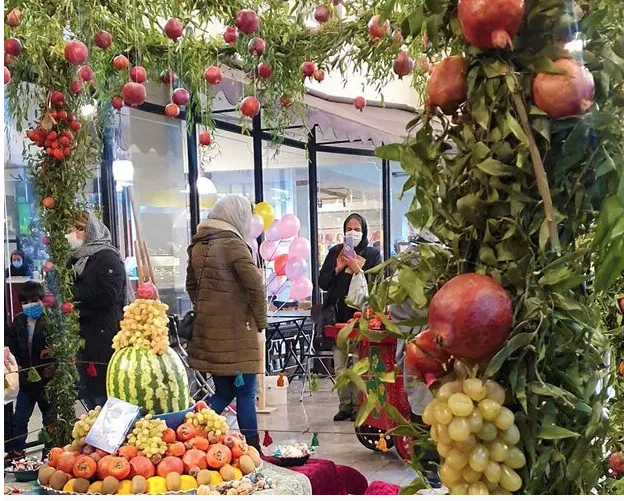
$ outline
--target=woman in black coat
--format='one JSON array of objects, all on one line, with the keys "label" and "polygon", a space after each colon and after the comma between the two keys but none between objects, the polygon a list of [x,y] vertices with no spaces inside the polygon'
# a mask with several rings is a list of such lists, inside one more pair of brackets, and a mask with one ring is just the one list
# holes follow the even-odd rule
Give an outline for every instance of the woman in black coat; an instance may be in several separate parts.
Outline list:
[{"label": "woman in black coat", "polygon": [[92,409],[98,405],[103,405],[106,400],[106,366],[113,354],[112,339],[119,330],[119,323],[122,319],[126,293],[126,277],[125,268],[118,249],[111,244],[111,236],[107,227],[94,216],[85,212],[78,215],[74,224],[66,236],[72,249],[71,265],[75,271],[74,298],[80,319],[80,333],[86,342],[79,356],[79,360],[95,364],[83,363],[78,365],[81,378],[81,396],[88,408]]},{"label": "woman in black coat", "polygon": [[[356,310],[351,308],[345,303],[345,299],[348,294],[351,280],[354,275],[370,269],[381,263],[380,251],[368,245],[368,227],[365,219],[358,214],[351,214],[345,221],[343,226],[345,237],[352,236],[356,257],[345,256],[343,243],[332,247],[327,256],[319,274],[319,287],[327,292],[323,306],[322,318],[329,318],[338,323],[345,323],[352,317]],[[334,417],[334,421],[354,420],[359,406],[357,391],[355,385],[351,384],[338,390],[340,403],[338,412]],[[347,355],[334,346],[332,350],[334,358],[334,368],[336,375],[346,367],[348,362]]]},{"label": "woman in black coat", "polygon": [[11,254],[11,263],[9,267],[5,270],[5,277],[14,277],[18,276],[23,277],[32,277],[32,272],[31,267],[24,254],[21,250],[14,250]]}]

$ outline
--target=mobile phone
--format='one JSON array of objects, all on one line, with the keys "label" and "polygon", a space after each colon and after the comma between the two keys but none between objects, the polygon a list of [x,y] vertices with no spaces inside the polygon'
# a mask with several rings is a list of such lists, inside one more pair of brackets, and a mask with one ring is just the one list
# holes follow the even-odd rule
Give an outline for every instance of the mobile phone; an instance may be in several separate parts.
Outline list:
[{"label": "mobile phone", "polygon": [[354,258],[356,257],[356,253],[354,248],[354,244],[353,237],[349,235],[347,235],[344,239],[343,250],[343,254],[345,257]]}]

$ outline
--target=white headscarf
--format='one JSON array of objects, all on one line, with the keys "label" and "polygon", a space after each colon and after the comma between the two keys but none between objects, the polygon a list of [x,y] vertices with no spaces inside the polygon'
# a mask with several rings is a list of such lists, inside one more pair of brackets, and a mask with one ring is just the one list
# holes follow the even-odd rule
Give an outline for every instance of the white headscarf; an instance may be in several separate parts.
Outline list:
[{"label": "white headscarf", "polygon": [[252,212],[252,206],[250,201],[244,196],[237,194],[230,194],[225,196],[215,204],[210,212],[209,216],[208,225],[210,220],[215,220],[224,222],[236,229],[240,237],[244,240],[247,238],[251,230]]}]

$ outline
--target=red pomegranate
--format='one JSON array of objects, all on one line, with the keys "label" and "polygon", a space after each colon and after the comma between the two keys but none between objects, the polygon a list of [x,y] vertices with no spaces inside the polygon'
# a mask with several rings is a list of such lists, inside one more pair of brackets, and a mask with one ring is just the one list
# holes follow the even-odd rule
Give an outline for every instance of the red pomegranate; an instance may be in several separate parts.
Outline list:
[{"label": "red pomegranate", "polygon": [[118,71],[126,70],[129,66],[129,61],[127,57],[123,55],[118,55],[113,59],[112,64],[114,69]]},{"label": "red pomegranate", "polygon": [[393,35],[393,43],[398,46],[400,46],[403,44],[404,40],[401,30],[396,30]]},{"label": "red pomegranate", "polygon": [[22,51],[23,47],[21,41],[16,38],[10,38],[4,41],[4,51],[11,56],[16,57],[20,55]]},{"label": "red pomegranate", "polygon": [[124,104],[123,98],[120,96],[114,96],[111,100],[111,104],[114,109],[119,110],[123,108]]},{"label": "red pomegranate", "polygon": [[401,79],[405,76],[412,74],[414,66],[414,62],[407,51],[403,50],[398,54],[393,63],[393,70],[399,77]]},{"label": "red pomegranate", "polygon": [[248,49],[250,54],[254,56],[260,56],[264,54],[266,50],[266,45],[265,41],[261,38],[252,38],[248,44]]},{"label": "red pomegranate", "polygon": [[19,26],[21,23],[21,11],[17,8],[12,8],[8,13],[6,17],[7,23],[11,28],[15,28]]},{"label": "red pomegranate", "polygon": [[53,293],[48,292],[46,293],[45,293],[42,299],[42,302],[44,306],[49,308],[54,307],[56,303],[56,299]]},{"label": "red pomegranate", "polygon": [[177,75],[174,71],[170,70],[166,71],[163,71],[160,75],[161,82],[166,85],[170,85],[174,83],[178,80],[178,76]]},{"label": "red pomegranate", "polygon": [[147,79],[147,73],[145,68],[141,66],[135,66],[131,68],[130,72],[130,76],[131,80],[137,83],[142,83],[146,81]]},{"label": "red pomegranate", "polygon": [[133,82],[129,82],[124,85],[122,89],[122,97],[124,102],[128,105],[133,107],[142,105],[145,101],[146,97],[146,89],[142,84]]},{"label": "red pomegranate", "polygon": [[435,334],[438,345],[448,353],[456,357],[471,359],[480,359],[494,354],[508,337],[513,323],[513,314],[512,303],[504,289],[489,276],[472,273],[467,273],[456,276],[445,284],[434,296],[429,306],[428,317],[429,329]]},{"label": "red pomegranate", "polygon": [[156,286],[150,282],[146,282],[139,285],[137,292],[138,298],[143,299],[158,299],[159,295]]},{"label": "red pomegranate", "polygon": [[13,57],[12,55],[5,52],[4,55],[4,62],[5,66],[9,66],[11,65],[13,61]]},{"label": "red pomegranate", "polygon": [[430,330],[425,330],[418,335],[415,339],[406,345],[406,365],[410,374],[416,375],[423,379],[429,374],[436,375],[443,371],[443,364],[449,359],[449,355],[444,352],[436,343],[436,335]]},{"label": "red pomegranate", "polygon": [[512,40],[521,25],[524,13],[524,0],[460,0],[458,4],[458,17],[464,36],[469,43],[479,48],[484,49],[513,47]]},{"label": "red pomegranate", "polygon": [[250,9],[244,9],[237,12],[235,23],[237,28],[242,32],[247,35],[249,35],[258,30],[260,22],[258,16],[256,12]]},{"label": "red pomegranate", "polygon": [[451,56],[444,59],[435,65],[428,82],[426,91],[427,97],[427,106],[430,111],[438,107],[446,114],[450,115],[454,113],[462,102],[466,101],[468,88],[467,78],[468,68],[468,62],[463,56]]},{"label": "red pomegranate", "polygon": [[65,97],[63,93],[59,91],[53,91],[50,95],[50,101],[53,106],[58,107],[62,106],[65,102]]},{"label": "red pomegranate", "polygon": [[199,135],[199,144],[202,146],[210,146],[212,142],[212,138],[210,133],[207,131],[201,131]]},{"label": "red pomegranate", "polygon": [[538,73],[533,82],[533,97],[535,104],[551,118],[555,119],[585,114],[593,104],[595,86],[592,74],[580,63],[571,59],[558,59],[553,63],[559,68],[566,71],[566,74],[560,74]]},{"label": "red pomegranate", "polygon": [[359,96],[354,99],[353,104],[356,109],[362,112],[363,110],[366,106],[366,100],[363,96]]},{"label": "red pomegranate", "polygon": [[246,96],[242,101],[240,105],[240,110],[243,115],[251,118],[257,116],[260,111],[260,104],[258,100],[255,96]]},{"label": "red pomegranate", "polygon": [[390,25],[389,20],[385,20],[381,22],[381,15],[373,15],[368,24],[368,31],[370,35],[373,39],[378,40],[382,38],[388,34],[390,30]]},{"label": "red pomegranate", "polygon": [[318,5],[315,9],[314,16],[316,21],[320,23],[324,23],[328,21],[330,17],[330,12],[328,8],[324,5]]},{"label": "red pomegranate", "polygon": [[172,96],[172,100],[176,105],[181,106],[188,104],[190,99],[190,95],[188,91],[184,88],[180,87],[173,92]]},{"label": "red pomegranate", "polygon": [[94,80],[95,78],[95,74],[93,70],[90,66],[86,65],[79,67],[78,74],[79,76],[82,81],[86,82],[90,82]]},{"label": "red pomegranate", "polygon": [[111,46],[112,42],[112,35],[108,32],[104,30],[99,30],[94,36],[94,42],[97,46],[103,50],[107,50]]},{"label": "red pomegranate", "polygon": [[325,76],[325,72],[321,69],[316,69],[318,70],[315,70],[313,75],[315,80],[320,83],[321,82],[324,80]]},{"label": "red pomegranate", "polygon": [[306,61],[301,64],[300,69],[301,73],[304,78],[308,77],[312,77],[316,68],[316,66],[314,62]]},{"label": "red pomegranate", "polygon": [[73,81],[70,85],[70,89],[73,94],[77,95],[81,93],[83,89],[84,85],[84,82],[80,80],[75,80],[77,81]]},{"label": "red pomegranate", "polygon": [[11,74],[9,70],[5,65],[4,67],[4,83],[5,85],[9,83],[11,79]]},{"label": "red pomegranate", "polygon": [[73,303],[69,302],[66,302],[62,303],[60,308],[62,313],[67,314],[71,313],[73,311],[74,307]]},{"label": "red pomegranate", "polygon": [[174,103],[170,103],[165,106],[165,115],[171,118],[174,118],[178,116],[180,112],[179,106]]},{"label": "red pomegranate", "polygon": [[272,65],[266,62],[261,62],[257,67],[257,72],[260,77],[264,79],[266,79],[270,78],[273,73],[273,70]]},{"label": "red pomegranate", "polygon": [[609,466],[613,471],[613,473],[617,475],[623,473],[624,473],[624,452],[616,452],[611,454],[609,458]]},{"label": "red pomegranate", "polygon": [[210,66],[206,68],[204,74],[204,78],[206,82],[212,85],[216,85],[221,82],[223,77],[222,72],[219,67],[214,66]]},{"label": "red pomegranate", "polygon": [[42,265],[43,272],[49,273],[54,269],[54,265],[52,262],[48,261]]},{"label": "red pomegranate", "polygon": [[88,58],[89,52],[87,46],[79,40],[74,40],[65,45],[64,54],[65,58],[70,64],[78,66],[84,64]]},{"label": "red pomegranate", "polygon": [[184,28],[181,22],[178,19],[172,18],[166,22],[164,29],[166,36],[175,42],[179,38],[183,35]]},{"label": "red pomegranate", "polygon": [[238,39],[238,32],[237,28],[232,26],[227,26],[223,36],[226,43],[231,45],[232,44],[236,43]]}]

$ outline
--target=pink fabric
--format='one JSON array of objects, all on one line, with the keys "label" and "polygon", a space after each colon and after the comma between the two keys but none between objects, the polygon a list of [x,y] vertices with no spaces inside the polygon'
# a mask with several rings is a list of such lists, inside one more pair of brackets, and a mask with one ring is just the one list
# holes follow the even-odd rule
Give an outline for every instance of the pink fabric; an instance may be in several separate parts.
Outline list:
[{"label": "pink fabric", "polygon": [[373,481],[368,487],[364,495],[398,495],[400,487],[394,484],[390,484],[382,481]]}]

